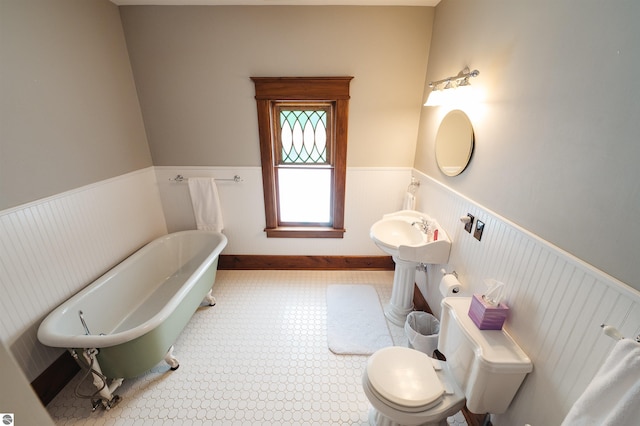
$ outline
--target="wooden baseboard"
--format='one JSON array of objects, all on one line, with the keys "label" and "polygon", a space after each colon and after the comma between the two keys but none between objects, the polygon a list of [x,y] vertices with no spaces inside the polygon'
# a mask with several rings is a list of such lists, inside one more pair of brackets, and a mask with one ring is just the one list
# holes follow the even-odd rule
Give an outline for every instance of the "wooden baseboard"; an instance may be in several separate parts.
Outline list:
[{"label": "wooden baseboard", "polygon": [[414,310],[419,311],[423,311],[428,313],[433,314],[432,310],[431,310],[429,305],[421,292],[416,284],[414,284],[414,291],[413,298]]},{"label": "wooden baseboard", "polygon": [[330,256],[316,255],[300,256],[278,255],[220,255],[218,269],[225,270],[382,270],[386,271],[393,270],[395,266],[391,257],[387,256]]},{"label": "wooden baseboard", "polygon": [[492,426],[489,416],[489,414],[476,414],[469,411],[465,404],[462,410],[461,410],[465,418],[466,422],[468,426]]},{"label": "wooden baseboard", "polygon": [[44,406],[46,406],[70,381],[77,373],[81,368],[66,350],[59,358],[55,361],[30,384]]}]

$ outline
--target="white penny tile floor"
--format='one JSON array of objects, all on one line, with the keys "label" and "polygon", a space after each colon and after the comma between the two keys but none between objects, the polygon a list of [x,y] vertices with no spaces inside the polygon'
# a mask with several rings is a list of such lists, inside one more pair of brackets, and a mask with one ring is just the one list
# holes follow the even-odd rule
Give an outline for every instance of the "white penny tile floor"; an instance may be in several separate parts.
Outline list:
[{"label": "white penny tile floor", "polygon": [[[218,271],[214,288],[217,306],[199,308],[175,344],[174,354],[180,361],[180,369],[173,371],[163,362],[139,377],[126,380],[116,392],[123,400],[109,411],[99,409],[92,413],[89,400],[75,397],[76,386],[83,395],[94,391],[89,380],[82,382],[83,374],[79,373],[46,408],[56,424],[65,425],[366,425],[370,406],[361,387],[361,377],[368,356],[335,355],[327,348],[326,329],[326,287],[331,284],[368,284],[375,287],[383,305],[389,301],[394,272],[344,271]],[[402,327],[387,323],[395,345],[407,346],[407,342]],[[447,420],[451,425],[466,425],[461,413]]]}]

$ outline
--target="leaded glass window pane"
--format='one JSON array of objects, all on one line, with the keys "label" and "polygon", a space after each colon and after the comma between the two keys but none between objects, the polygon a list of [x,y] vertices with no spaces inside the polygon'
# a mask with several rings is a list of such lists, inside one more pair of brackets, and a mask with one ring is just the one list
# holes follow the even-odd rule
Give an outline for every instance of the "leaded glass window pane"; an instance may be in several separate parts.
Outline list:
[{"label": "leaded glass window pane", "polygon": [[281,150],[280,164],[327,164],[328,153],[327,146],[327,111],[322,109],[280,109],[279,115],[280,123],[280,134]]}]

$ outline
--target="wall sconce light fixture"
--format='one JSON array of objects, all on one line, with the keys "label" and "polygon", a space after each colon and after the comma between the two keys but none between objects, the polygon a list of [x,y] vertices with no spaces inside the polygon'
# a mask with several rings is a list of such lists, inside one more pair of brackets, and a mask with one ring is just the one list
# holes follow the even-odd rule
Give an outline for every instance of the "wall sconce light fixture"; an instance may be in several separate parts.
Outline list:
[{"label": "wall sconce light fixture", "polygon": [[[469,91],[471,87],[469,79],[479,75],[479,71],[477,70],[470,71],[468,67],[466,67],[455,76],[449,77],[439,80],[430,82],[428,86],[432,89],[424,105],[425,106],[438,106],[448,104],[464,97],[464,92]],[[437,86],[442,85],[442,87]]]}]

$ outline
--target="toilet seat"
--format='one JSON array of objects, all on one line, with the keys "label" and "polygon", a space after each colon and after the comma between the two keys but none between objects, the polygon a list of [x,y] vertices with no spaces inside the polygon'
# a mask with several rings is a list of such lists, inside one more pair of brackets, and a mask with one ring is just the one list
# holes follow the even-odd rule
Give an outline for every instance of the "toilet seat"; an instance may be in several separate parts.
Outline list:
[{"label": "toilet seat", "polygon": [[410,413],[422,412],[440,403],[445,392],[445,388],[436,373],[430,357],[423,353],[413,349],[395,346],[381,349],[372,355],[367,362],[366,375],[370,390],[394,409]]}]

